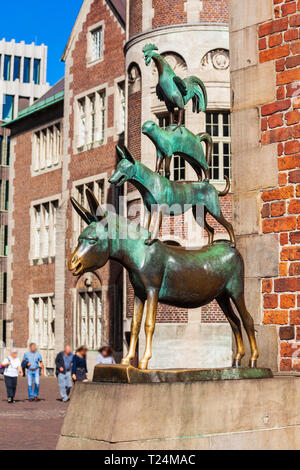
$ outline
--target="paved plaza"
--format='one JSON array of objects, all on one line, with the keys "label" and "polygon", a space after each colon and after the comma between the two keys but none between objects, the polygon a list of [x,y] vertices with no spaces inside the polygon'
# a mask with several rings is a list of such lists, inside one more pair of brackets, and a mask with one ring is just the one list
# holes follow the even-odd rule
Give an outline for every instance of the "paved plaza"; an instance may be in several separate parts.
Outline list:
[{"label": "paved plaza", "polygon": [[56,379],[53,377],[42,378],[40,390],[40,401],[36,403],[29,403],[27,396],[27,380],[24,378],[18,378],[18,388],[16,398],[16,405],[8,404],[6,400],[6,391],[3,376],[0,376],[0,449],[5,450],[54,450],[56,446],[65,414],[67,410],[68,405],[59,401],[59,392]]}]

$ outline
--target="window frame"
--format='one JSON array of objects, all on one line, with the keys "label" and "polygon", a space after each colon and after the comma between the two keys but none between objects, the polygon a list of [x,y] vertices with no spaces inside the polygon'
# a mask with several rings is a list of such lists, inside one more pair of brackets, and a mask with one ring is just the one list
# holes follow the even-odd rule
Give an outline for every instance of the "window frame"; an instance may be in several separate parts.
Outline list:
[{"label": "window frame", "polygon": [[[101,346],[104,330],[103,326],[104,310],[104,306],[103,289],[100,287],[90,289],[77,289],[76,294],[76,299],[75,316],[73,320],[73,346],[76,348],[83,344],[86,344],[90,350],[96,350]],[[90,312],[90,302],[91,296],[93,299],[94,306],[93,310],[94,328],[93,341],[90,341],[91,337],[90,336],[91,317]],[[85,316],[82,315],[81,303],[83,296],[85,299]],[[83,336],[83,319],[85,318],[86,332]],[[100,316],[98,310],[98,300],[100,300]],[[100,325],[100,334],[99,331],[99,323]]]},{"label": "window frame", "polygon": [[[74,112],[75,116],[74,125],[74,133],[75,137],[74,142],[74,153],[79,153],[99,147],[106,144],[107,140],[108,105],[107,86],[102,86],[87,92],[83,95],[77,96],[74,101]],[[94,142],[91,141],[91,119],[94,115]],[[92,96],[94,99],[95,107],[93,111],[91,103]]]},{"label": "window frame", "polygon": [[[224,167],[224,158],[227,154],[224,153],[224,146],[228,144],[229,146],[229,155],[228,153],[229,161],[229,177],[231,180],[231,115],[230,110],[226,109],[215,109],[213,110],[207,110],[206,115],[205,124],[206,128],[206,132],[210,134],[214,126],[218,126],[218,135],[212,135],[213,145],[218,145],[218,167],[219,176],[217,179],[213,177],[213,171],[216,166],[214,163],[214,152],[213,150],[212,163],[210,167],[211,182],[216,183],[221,183],[225,181],[224,169],[228,167]],[[224,114],[228,115],[228,122],[227,126],[229,130],[228,136],[224,136],[224,119]],[[211,116],[218,115],[217,123],[214,123],[212,119],[208,125],[207,117],[210,113]]]},{"label": "window frame", "polygon": [[[57,213],[59,209],[61,200],[60,194],[51,198],[38,201],[33,201],[31,204],[31,238],[30,259],[31,265],[46,264],[50,264],[55,262],[56,252],[56,241],[57,219]],[[47,241],[47,252],[46,249],[45,238]],[[47,205],[48,207],[48,217],[47,214]],[[48,218],[48,224],[47,221],[47,216]]]},{"label": "window frame", "polygon": [[[87,67],[90,67],[95,65],[103,61],[104,60],[105,46],[105,24],[103,20],[93,25],[88,28],[87,37],[87,55],[86,57]],[[93,54],[94,42],[93,40],[95,32],[99,31],[100,29],[101,31],[100,56],[95,58]]]},{"label": "window frame", "polygon": [[[30,313],[29,318],[29,324],[30,340],[35,342],[40,350],[55,350],[55,329],[54,327],[56,314],[55,310],[55,306],[53,302],[54,297],[54,293],[47,293],[45,294],[35,294],[29,296],[29,309]],[[47,316],[45,316],[45,300],[47,300]],[[36,305],[38,305],[38,319],[36,315]],[[45,335],[45,319],[47,323],[47,330]],[[36,327],[38,327],[38,332],[36,328]]]},{"label": "window frame", "polygon": [[[32,136],[32,152],[31,175],[32,177],[61,168],[63,149],[63,126],[61,120],[55,120],[44,127],[36,128]],[[52,133],[52,156],[51,154],[52,163],[47,165],[47,158],[49,163],[51,135]],[[43,158],[44,163],[41,163]]]}]

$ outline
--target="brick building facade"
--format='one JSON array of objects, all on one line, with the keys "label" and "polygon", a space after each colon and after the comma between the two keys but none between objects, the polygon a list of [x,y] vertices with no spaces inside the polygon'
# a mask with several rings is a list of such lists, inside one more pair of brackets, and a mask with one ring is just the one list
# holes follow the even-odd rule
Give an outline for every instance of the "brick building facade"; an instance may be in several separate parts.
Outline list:
[{"label": "brick building facade", "polygon": [[[85,205],[84,190],[90,187],[102,202],[116,204],[120,194],[107,183],[116,165],[115,145],[125,142],[136,157],[154,170],[155,148],[141,133],[141,125],[148,119],[155,119],[162,127],[167,124],[165,109],[155,98],[156,72],[152,67],[146,69],[142,56],[144,42],[155,42],[180,76],[196,75],[201,77],[208,89],[209,110],[207,114],[194,115],[189,107],[185,114],[185,122],[188,128],[195,132],[207,131],[215,134],[214,162],[211,172],[215,184],[223,188],[225,175],[230,175],[230,120],[228,11],[225,2],[214,2],[213,9],[204,2],[180,1],[168,2],[169,8],[156,0],[127,2],[127,29],[125,29],[126,11],[124,1],[84,0],[63,56],[66,66],[64,85],[64,107],[62,112],[62,101],[45,109],[37,109],[33,116],[24,115],[9,125],[13,132],[13,167],[11,175],[11,230],[9,312],[8,339],[19,347],[25,348],[32,339],[37,341],[44,353],[47,367],[51,370],[55,351],[60,350],[66,341],[76,347],[85,342],[93,352],[102,343],[109,342],[121,353],[129,337],[133,294],[126,276],[118,265],[111,263],[99,272],[76,279],[67,271],[67,261],[83,226],[69,204],[71,194]],[[178,337],[190,337],[189,350],[193,350],[193,365],[229,365],[231,360],[231,333],[218,306],[212,305],[196,312],[164,306],[159,306],[157,340],[153,348],[164,348],[166,343]],[[64,119],[61,135],[61,156],[58,167],[33,173],[37,139],[42,142],[50,120],[39,127],[37,123],[44,116],[51,115],[52,106],[58,106]],[[204,234],[199,227],[189,235],[181,217],[164,221],[163,238],[168,242],[196,246],[205,242]],[[143,209],[131,215],[130,208],[141,200],[132,185],[125,189],[128,216],[138,218]],[[192,169],[178,161],[172,172],[172,178],[196,179]],[[46,236],[53,256],[35,258],[35,237],[40,237],[42,253]],[[21,157],[26,151],[26,198],[22,197],[21,173],[17,170],[24,162]],[[186,363],[187,344],[182,343],[173,362]],[[226,217],[231,218],[231,195],[221,201]],[[54,232],[47,218],[55,212],[55,248],[50,244]],[[222,238],[224,234],[221,227],[211,220],[216,229],[216,237]],[[168,356],[160,358],[164,367],[173,366]],[[45,341],[46,316],[51,345]],[[25,248],[20,262],[19,249],[26,240]],[[159,356],[154,352],[153,365],[159,365]],[[31,281],[25,286],[21,283],[25,275]],[[19,222],[23,211],[31,216]],[[216,349],[213,342],[216,337],[220,346]],[[55,96],[57,90],[52,89],[49,96]]]},{"label": "brick building facade", "polygon": [[[12,155],[14,163],[11,175],[11,246],[9,262],[11,276],[8,295],[10,302],[8,336],[18,347],[24,347],[35,334],[35,317],[47,318],[48,332],[55,328],[55,345],[48,353],[50,369],[54,351],[61,349],[65,341],[71,341],[74,347],[85,341],[93,351],[101,343],[110,342],[121,352],[129,336],[132,304],[132,292],[123,271],[113,262],[94,275],[86,275],[76,281],[68,272],[66,263],[82,227],[68,202],[72,194],[84,204],[84,188],[91,187],[102,202],[116,203],[119,195],[107,182],[116,165],[115,144],[125,141],[135,157],[154,170],[155,150],[149,139],[141,134],[141,125],[150,118],[163,126],[168,123],[164,107],[156,98],[155,89],[157,78],[155,67],[145,67],[141,48],[147,43],[154,42],[180,76],[197,75],[204,81],[208,92],[208,112],[194,115],[189,104],[185,113],[185,125],[195,133],[207,130],[214,138],[214,157],[211,173],[213,183],[223,190],[225,177],[230,171],[230,121],[232,125],[232,193],[220,202],[228,220],[232,217],[239,248],[245,257],[247,304],[255,319],[262,364],[286,371],[298,371],[299,321],[299,175],[298,37],[299,3],[268,0],[263,4],[258,0],[253,8],[243,0],[224,1],[167,0],[168,8],[163,8],[164,1],[146,0],[127,1],[127,30],[125,26],[125,5],[123,1],[85,0],[64,53],[66,67],[63,110],[62,155],[60,167],[34,173],[33,148],[45,129],[54,124],[51,112],[63,105],[60,101],[12,123]],[[231,363],[231,330],[217,306],[213,303],[207,307],[190,311],[160,306],[151,367],[196,366],[225,366]],[[204,233],[198,228],[188,234],[181,218],[164,220],[162,236],[166,242],[194,246],[205,243]],[[36,263],[31,239],[45,241],[47,209],[55,213],[56,241],[55,258],[41,256]],[[125,191],[128,217],[138,218],[142,211],[139,193],[129,184]],[[171,178],[195,179],[194,171],[174,158]],[[232,92],[230,96],[229,35],[231,43],[231,72]],[[215,224],[217,238],[224,238],[223,228]],[[43,337],[43,328],[40,324],[36,332]],[[44,127],[36,124],[45,115]],[[130,211],[137,203],[138,213]],[[138,347],[143,350],[143,336]],[[229,113],[232,99],[232,122]]]}]

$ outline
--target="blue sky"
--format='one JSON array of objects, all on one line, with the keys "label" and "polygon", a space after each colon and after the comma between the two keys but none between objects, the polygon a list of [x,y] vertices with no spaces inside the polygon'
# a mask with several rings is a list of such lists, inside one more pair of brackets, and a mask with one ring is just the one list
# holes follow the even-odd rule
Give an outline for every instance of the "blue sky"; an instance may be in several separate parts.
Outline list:
[{"label": "blue sky", "polygon": [[19,43],[22,39],[27,43],[35,42],[39,45],[43,43],[48,46],[48,72],[47,76],[48,82],[52,85],[64,75],[64,64],[59,61],[61,57],[64,49],[83,1],[84,0],[52,0],[48,3],[41,0],[13,0],[7,1],[1,0],[0,27],[0,39],[4,38],[7,40],[15,39]]}]

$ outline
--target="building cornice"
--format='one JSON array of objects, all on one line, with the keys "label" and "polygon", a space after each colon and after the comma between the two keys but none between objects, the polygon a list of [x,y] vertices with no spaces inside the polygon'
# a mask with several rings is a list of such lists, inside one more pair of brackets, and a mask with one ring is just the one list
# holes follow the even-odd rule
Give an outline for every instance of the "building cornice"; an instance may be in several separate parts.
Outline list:
[{"label": "building cornice", "polygon": [[225,23],[183,23],[185,24],[180,24],[160,27],[147,31],[138,34],[130,38],[125,44],[124,48],[125,50],[125,55],[131,47],[138,43],[142,41],[149,40],[156,37],[161,36],[165,34],[174,34],[179,32],[204,31],[220,31],[229,32],[229,25]]}]

